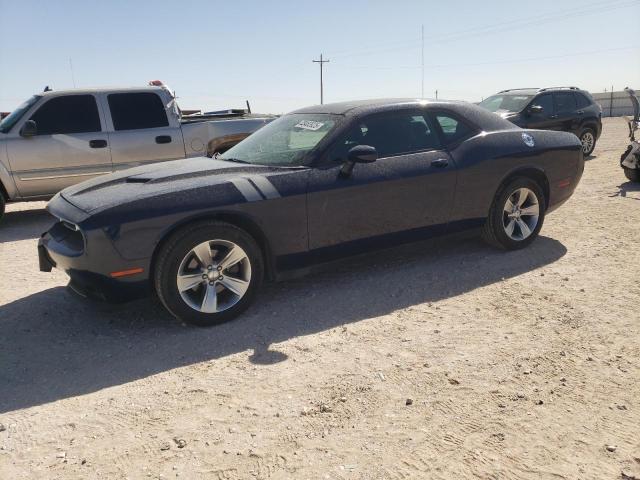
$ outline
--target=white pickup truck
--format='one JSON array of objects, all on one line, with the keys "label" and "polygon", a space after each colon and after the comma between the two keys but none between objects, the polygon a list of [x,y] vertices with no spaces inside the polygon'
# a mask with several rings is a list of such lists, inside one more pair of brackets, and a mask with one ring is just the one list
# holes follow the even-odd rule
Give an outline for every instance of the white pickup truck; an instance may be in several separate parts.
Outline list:
[{"label": "white pickup truck", "polygon": [[170,90],[164,86],[149,86],[140,88],[112,89],[78,89],[62,91],[46,91],[31,97],[0,122],[0,218],[7,202],[48,199],[63,188],[95,176],[143,164],[192,157],[212,156],[231,147],[275,117],[233,113],[215,117],[183,117]]}]

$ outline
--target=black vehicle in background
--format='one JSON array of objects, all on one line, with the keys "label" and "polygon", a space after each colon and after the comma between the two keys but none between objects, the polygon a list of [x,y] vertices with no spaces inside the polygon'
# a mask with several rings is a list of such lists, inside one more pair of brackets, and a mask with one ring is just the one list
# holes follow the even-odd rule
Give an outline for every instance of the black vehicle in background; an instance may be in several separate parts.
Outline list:
[{"label": "black vehicle in background", "polygon": [[602,130],[601,118],[602,112],[601,108],[587,91],[574,87],[552,87],[548,88],[525,88],[504,90],[482,101],[479,105],[497,114],[523,128],[566,131],[573,133],[580,139],[585,157],[591,155]]}]

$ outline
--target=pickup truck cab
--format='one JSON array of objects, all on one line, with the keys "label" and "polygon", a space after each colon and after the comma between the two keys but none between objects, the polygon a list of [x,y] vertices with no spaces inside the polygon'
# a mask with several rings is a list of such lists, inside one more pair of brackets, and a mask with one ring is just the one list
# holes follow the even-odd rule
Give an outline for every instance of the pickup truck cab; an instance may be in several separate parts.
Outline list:
[{"label": "pickup truck cab", "polygon": [[244,115],[232,115],[225,117],[183,117],[170,90],[164,86],[149,86],[137,88],[98,89],[78,89],[62,91],[46,91],[31,97],[0,122],[0,217],[7,202],[47,199],[66,187],[96,176],[143,164],[192,157],[212,156],[228,149],[271,120],[272,116]]}]

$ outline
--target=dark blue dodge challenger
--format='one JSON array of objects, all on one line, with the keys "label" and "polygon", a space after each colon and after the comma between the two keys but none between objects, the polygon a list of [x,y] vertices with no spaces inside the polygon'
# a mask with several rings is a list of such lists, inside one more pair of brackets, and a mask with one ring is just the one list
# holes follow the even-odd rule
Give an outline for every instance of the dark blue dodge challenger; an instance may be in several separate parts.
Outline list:
[{"label": "dark blue dodge challenger", "polygon": [[584,166],[580,141],[570,133],[521,129],[498,116],[468,103],[400,99],[331,104],[306,108],[278,118],[216,159],[200,158],[142,166],[82,183],[60,192],[47,207],[59,220],[39,241],[40,270],[49,271],[53,266],[67,271],[71,287],[82,295],[120,302],[155,292],[173,316],[198,325],[211,325],[234,318],[250,304],[264,278],[277,279],[319,263],[371,249],[477,227],[488,242],[504,249],[524,248],[539,234],[545,215],[568,199],[580,180]]}]

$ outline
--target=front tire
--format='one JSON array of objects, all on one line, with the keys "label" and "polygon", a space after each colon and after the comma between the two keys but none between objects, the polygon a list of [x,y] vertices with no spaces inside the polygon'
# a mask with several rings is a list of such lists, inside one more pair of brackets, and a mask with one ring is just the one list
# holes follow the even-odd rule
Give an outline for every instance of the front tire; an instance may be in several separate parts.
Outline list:
[{"label": "front tire", "polygon": [[596,145],[596,136],[593,130],[588,128],[581,133],[579,138],[582,144],[582,149],[584,157],[590,156],[594,150]]},{"label": "front tire", "polygon": [[501,249],[512,250],[524,248],[534,241],[543,225],[545,215],[546,203],[543,191],[537,182],[527,177],[519,177],[502,186],[497,193],[484,226],[482,235],[486,242]]},{"label": "front tire", "polygon": [[262,254],[254,239],[247,233],[234,225],[217,221],[205,221],[186,226],[171,236],[160,249],[154,267],[154,285],[160,301],[171,314],[182,321],[200,326],[211,326],[234,319],[250,305],[262,282],[264,271]]},{"label": "front tire", "polygon": [[626,167],[623,166],[623,168],[625,175],[627,179],[633,182],[640,182],[640,170],[638,169],[634,169]]}]

